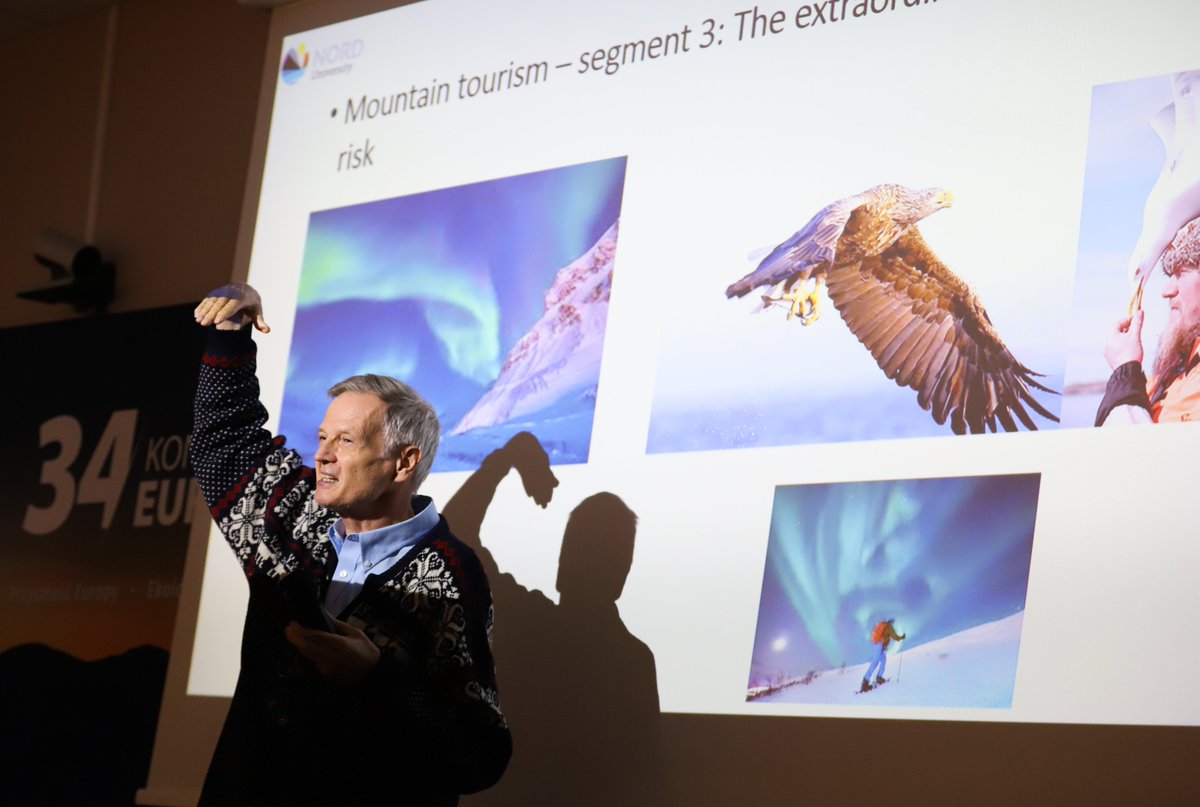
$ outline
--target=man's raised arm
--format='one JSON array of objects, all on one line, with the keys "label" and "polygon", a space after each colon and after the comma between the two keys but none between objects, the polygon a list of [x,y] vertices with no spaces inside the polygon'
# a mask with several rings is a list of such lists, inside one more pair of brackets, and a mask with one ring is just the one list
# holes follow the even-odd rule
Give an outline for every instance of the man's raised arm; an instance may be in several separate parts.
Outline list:
[{"label": "man's raised arm", "polygon": [[1140,424],[1152,422],[1149,400],[1146,389],[1146,380],[1142,366],[1144,355],[1141,334],[1144,318],[1144,311],[1140,309],[1119,321],[1107,339],[1104,354],[1113,372],[1108,381],[1105,395],[1098,409],[1095,422],[1095,426],[1104,426]]},{"label": "man's raised arm", "polygon": [[246,283],[233,283],[210,292],[195,310],[197,324],[211,327],[202,360],[195,398],[191,462],[210,509],[232,489],[247,471],[256,466],[272,447],[272,436],[262,428],[268,415],[259,401],[259,386],[256,374],[256,348],[245,325],[253,319],[260,332],[269,331],[262,314],[262,305],[258,293]]}]

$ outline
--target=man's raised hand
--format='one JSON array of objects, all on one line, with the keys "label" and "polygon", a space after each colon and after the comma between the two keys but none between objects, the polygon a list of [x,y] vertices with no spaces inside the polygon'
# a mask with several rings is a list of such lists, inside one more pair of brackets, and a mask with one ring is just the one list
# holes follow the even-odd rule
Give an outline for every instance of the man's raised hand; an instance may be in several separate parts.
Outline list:
[{"label": "man's raised hand", "polygon": [[1144,310],[1138,309],[1129,317],[1122,318],[1108,336],[1103,353],[1112,370],[1130,361],[1142,362],[1144,358],[1141,335],[1145,314]]},{"label": "man's raised hand", "polygon": [[270,333],[270,328],[264,318],[261,298],[256,290],[245,282],[231,282],[208,293],[194,311],[195,321],[202,326],[215,325],[216,328],[224,330],[239,330],[251,321],[255,328],[263,333]]}]

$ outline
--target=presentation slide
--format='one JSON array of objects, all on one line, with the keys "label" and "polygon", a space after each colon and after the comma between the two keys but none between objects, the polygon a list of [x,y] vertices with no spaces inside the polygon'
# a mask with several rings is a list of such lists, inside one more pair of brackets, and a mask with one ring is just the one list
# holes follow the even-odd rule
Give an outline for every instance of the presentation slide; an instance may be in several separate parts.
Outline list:
[{"label": "presentation slide", "polygon": [[[444,434],[425,492],[442,508],[486,465],[517,455],[477,530],[506,585],[544,598],[547,614],[587,574],[567,565],[569,537],[597,501],[637,518],[631,536],[613,536],[610,594],[625,630],[652,655],[659,710],[671,713],[1137,725],[1200,725],[1200,702],[1184,682],[1200,661],[1193,625],[1200,610],[1200,528],[1192,511],[1200,430],[1200,302],[1200,210],[1200,3],[1008,0],[831,0],[753,5],[734,0],[582,3],[431,0],[285,37],[280,50],[248,279],[261,292],[271,333],[255,335],[268,426],[311,462],[330,385],[368,371],[406,379],[436,406]],[[210,537],[188,684],[189,695],[232,695],[247,588],[234,558],[216,531]]]}]

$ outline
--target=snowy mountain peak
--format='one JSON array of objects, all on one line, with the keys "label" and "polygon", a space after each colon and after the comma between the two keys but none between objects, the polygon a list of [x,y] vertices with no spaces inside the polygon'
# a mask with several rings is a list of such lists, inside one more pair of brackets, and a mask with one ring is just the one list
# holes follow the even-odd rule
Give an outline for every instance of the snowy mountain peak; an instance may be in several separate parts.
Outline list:
[{"label": "snowy mountain peak", "polygon": [[611,289],[613,263],[617,244],[618,219],[588,251],[559,271],[545,296],[545,306],[542,316],[508,353],[496,381],[450,432],[457,435],[473,429],[491,426],[546,408],[573,391],[585,392],[597,384]]}]

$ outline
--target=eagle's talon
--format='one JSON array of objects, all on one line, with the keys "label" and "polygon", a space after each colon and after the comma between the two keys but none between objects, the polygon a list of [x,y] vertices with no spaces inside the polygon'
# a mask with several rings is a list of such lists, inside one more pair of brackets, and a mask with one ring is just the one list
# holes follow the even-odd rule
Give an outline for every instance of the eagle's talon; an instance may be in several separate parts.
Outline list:
[{"label": "eagle's talon", "polygon": [[805,298],[808,305],[807,315],[801,319],[803,324],[807,326],[819,319],[821,315],[819,304],[820,298],[816,288]]}]

